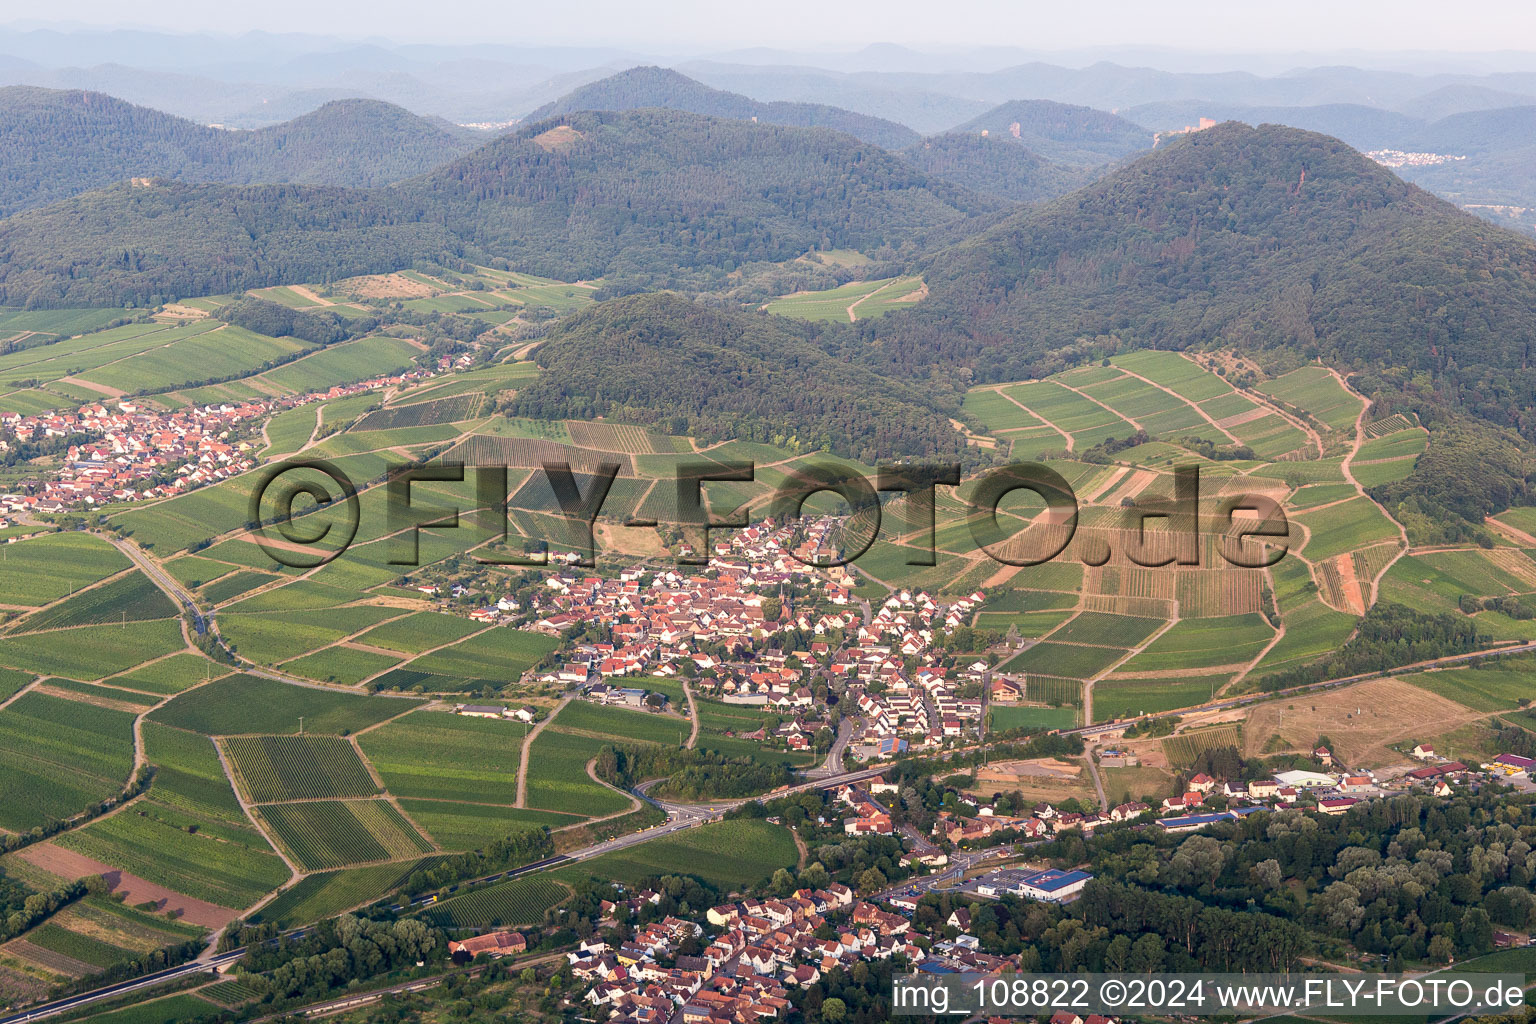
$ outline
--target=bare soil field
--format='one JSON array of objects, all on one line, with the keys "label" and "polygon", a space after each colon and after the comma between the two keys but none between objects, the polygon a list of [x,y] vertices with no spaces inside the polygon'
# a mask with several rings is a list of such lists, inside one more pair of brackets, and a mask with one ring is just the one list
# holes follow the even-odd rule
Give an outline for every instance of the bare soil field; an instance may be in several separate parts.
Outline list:
[{"label": "bare soil field", "polygon": [[427,297],[433,294],[434,289],[424,284],[417,282],[398,274],[357,276],[337,283],[336,289],[361,298],[369,298],[402,299]]},{"label": "bare soil field", "polygon": [[1399,680],[1373,680],[1321,694],[1308,694],[1261,704],[1250,711],[1244,732],[1245,756],[1259,756],[1272,736],[1280,736],[1289,751],[1308,752],[1320,734],[1331,738],[1334,756],[1353,767],[1370,767],[1401,760],[1388,745],[1431,735],[1485,716],[1460,705]]},{"label": "bare soil field", "polygon": [[152,883],[89,857],[46,843],[38,843],[17,851],[16,856],[47,871],[68,879],[76,879],[95,874],[101,875],[113,893],[124,892],[129,906],[153,901],[156,905],[156,912],[178,910],[182,920],[216,930],[221,928],[238,915],[237,911],[207,903]]}]

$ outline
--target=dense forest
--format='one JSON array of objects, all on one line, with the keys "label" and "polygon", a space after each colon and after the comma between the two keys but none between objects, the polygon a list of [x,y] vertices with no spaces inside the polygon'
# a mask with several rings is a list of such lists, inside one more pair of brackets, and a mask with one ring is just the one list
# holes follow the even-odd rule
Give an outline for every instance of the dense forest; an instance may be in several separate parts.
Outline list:
[{"label": "dense forest", "polygon": [[953,129],[954,133],[986,134],[1007,141],[1013,141],[1049,160],[1072,165],[1092,166],[1115,162],[1151,147],[1153,140],[1151,131],[1116,115],[1089,107],[1038,99],[1014,101],[1002,104]]},{"label": "dense forest", "polygon": [[902,243],[914,231],[942,224],[970,212],[998,208],[1000,202],[925,176],[888,152],[826,129],[790,128],[662,110],[579,113],[528,125],[405,187],[468,242],[534,272],[569,279],[609,275],[667,288],[700,276],[723,282],[726,273],[746,262],[791,258],[811,248],[871,248]]},{"label": "dense forest", "polygon": [[161,182],[114,185],[0,222],[0,303],[32,306],[116,305],[298,281],[319,281],[410,266],[414,261],[471,254],[505,257],[519,268],[569,281],[607,275],[621,289],[727,282],[729,273],[746,262],[786,260],[813,248],[870,248],[900,244],[920,231],[1005,204],[922,174],[891,153],[827,129],[788,128],[670,111],[582,113],[529,125],[429,174],[387,189],[359,190],[290,185],[242,187]]},{"label": "dense forest", "polygon": [[1088,183],[1092,177],[1091,172],[1049,161],[1012,139],[976,133],[953,132],[925,139],[903,151],[902,156],[915,167],[927,174],[955,183],[973,191],[992,195],[1014,202],[1037,202],[1057,197]]},{"label": "dense forest", "polygon": [[253,131],[230,131],[213,128],[98,93],[14,86],[0,89],[0,217],[136,177],[236,184],[298,183],[374,187],[421,174],[473,148],[480,140],[468,132],[418,116],[396,106],[371,99],[336,100],[285,123]]},{"label": "dense forest", "polygon": [[824,451],[865,461],[922,456],[964,460],[976,457],[936,404],[942,397],[828,356],[813,343],[817,331],[809,324],[759,313],[732,313],[711,309],[674,294],[658,293],[610,300],[555,325],[534,357],[544,370],[537,381],[519,391],[506,411],[519,416],[590,419],[601,417],[652,425],[663,432],[691,435],[704,442],[735,438],[781,445],[795,451]]},{"label": "dense forest", "polygon": [[578,111],[665,108],[724,118],[730,118],[791,127],[823,127],[843,132],[863,141],[893,151],[916,143],[919,133],[901,124],[823,104],[758,101],[739,94],[709,87],[676,71],[653,66],[636,67],[582,87],[530,113],[526,120],[535,122]]},{"label": "dense forest", "polygon": [[230,186],[159,181],[120,184],[0,221],[0,304],[39,307],[153,305],[179,297],[225,293],[295,281],[327,281],[358,274],[385,272],[409,265],[424,253],[456,254],[463,243],[400,194],[302,185]]}]

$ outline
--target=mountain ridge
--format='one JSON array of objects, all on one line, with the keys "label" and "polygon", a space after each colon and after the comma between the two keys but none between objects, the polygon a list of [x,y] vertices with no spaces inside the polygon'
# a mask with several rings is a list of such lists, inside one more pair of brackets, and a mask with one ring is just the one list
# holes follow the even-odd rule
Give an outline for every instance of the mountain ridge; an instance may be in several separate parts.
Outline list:
[{"label": "mountain ridge", "polygon": [[789,127],[822,127],[845,132],[864,142],[896,151],[916,143],[920,137],[913,129],[894,122],[824,104],[758,101],[740,94],[716,89],[676,71],[652,65],[636,67],[583,86],[527,114],[526,122],[535,122],[582,110],[627,110],[649,108],[674,109],[704,115],[757,121]]},{"label": "mountain ridge", "polygon": [[336,99],[288,122],[249,132],[216,129],[100,93],[15,86],[0,88],[0,162],[7,170],[0,184],[0,216],[42,206],[94,188],[137,177],[234,184],[384,185],[417,175],[471,149],[474,143],[465,135],[381,100]]}]

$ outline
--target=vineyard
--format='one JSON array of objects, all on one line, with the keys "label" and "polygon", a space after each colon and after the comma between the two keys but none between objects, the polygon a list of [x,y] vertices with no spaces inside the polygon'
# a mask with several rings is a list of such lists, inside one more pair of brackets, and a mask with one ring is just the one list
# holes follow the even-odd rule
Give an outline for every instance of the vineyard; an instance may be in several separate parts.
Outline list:
[{"label": "vineyard", "polygon": [[567,888],[543,875],[534,875],[476,890],[434,905],[421,916],[437,927],[480,928],[513,927],[542,922],[546,911],[564,901],[570,895]]},{"label": "vineyard", "polygon": [[456,445],[443,457],[447,460],[460,460],[471,466],[504,466],[536,469],[548,462],[568,464],[573,471],[594,473],[600,463],[619,462],[621,475],[635,476],[633,459],[629,454],[595,450],[567,445],[541,439],[491,436],[476,434]]},{"label": "vineyard", "polygon": [[1182,733],[1166,738],[1162,742],[1163,750],[1170,764],[1185,767],[1193,765],[1200,756],[1207,751],[1226,747],[1241,750],[1242,746],[1239,728],[1235,723]]},{"label": "vineyard", "polygon": [[1081,685],[1075,681],[1062,679],[1040,678],[1029,678],[1025,685],[1025,696],[1028,701],[1054,706],[1081,706],[1083,699]]},{"label": "vineyard", "polygon": [[415,830],[391,804],[383,800],[323,801],[268,805],[260,808],[258,813],[290,854],[307,871],[337,868],[350,864],[402,859],[432,852],[432,845]]},{"label": "vineyard", "polygon": [[560,733],[547,729],[535,739],[530,752],[529,775],[526,787],[527,806],[536,808],[592,816],[599,816],[621,812],[631,805],[625,796],[595,782],[587,774],[586,765],[608,741]]},{"label": "vineyard", "polygon": [[644,428],[638,426],[573,420],[566,423],[573,442],[581,447],[607,451],[637,454],[653,454],[658,450],[652,441],[650,433]]},{"label": "vineyard", "polygon": [[298,731],[298,718],[303,716],[305,732],[334,733],[358,730],[406,712],[422,703],[418,700],[367,696],[298,686],[239,673],[186,692],[151,714],[151,721],[212,735]]},{"label": "vineyard", "polygon": [[132,770],[132,714],[31,692],[21,695],[0,712],[0,791],[12,797],[0,802],[0,827],[19,832],[79,813],[92,803],[119,792]]},{"label": "vineyard", "polygon": [[378,789],[351,743],[341,737],[321,735],[235,736],[223,740],[225,751],[251,803],[265,803],[287,800],[364,796],[375,794]]},{"label": "vineyard", "polygon": [[476,393],[456,396],[376,410],[367,414],[351,426],[352,431],[369,431],[442,424],[473,419],[479,413],[485,397]]},{"label": "vineyard", "polygon": [[171,617],[177,614],[177,608],[163,592],[140,572],[130,572],[31,615],[22,622],[21,629],[29,632],[78,626],[146,621]]}]

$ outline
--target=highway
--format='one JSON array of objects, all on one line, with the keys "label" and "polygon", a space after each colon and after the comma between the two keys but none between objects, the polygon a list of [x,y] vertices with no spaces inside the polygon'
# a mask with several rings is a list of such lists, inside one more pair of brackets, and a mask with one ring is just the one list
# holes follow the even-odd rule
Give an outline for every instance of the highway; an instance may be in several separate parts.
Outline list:
[{"label": "highway", "polygon": [[79,994],[36,1006],[28,1010],[0,1018],[0,1024],[13,1024],[45,1018],[101,1000],[119,996],[189,975],[211,972],[220,965],[237,960],[244,955],[244,947],[204,960],[198,960]]}]

